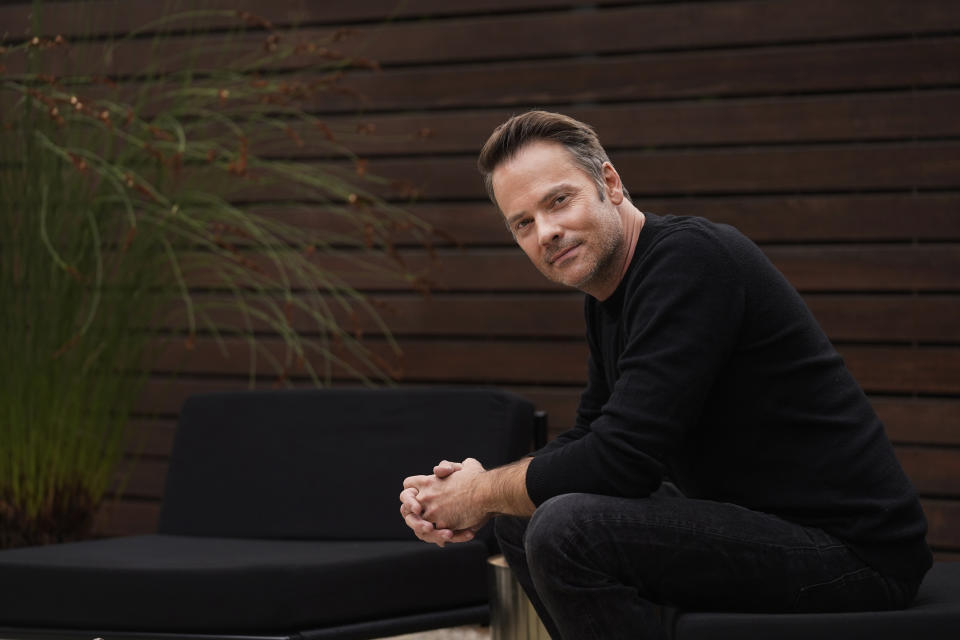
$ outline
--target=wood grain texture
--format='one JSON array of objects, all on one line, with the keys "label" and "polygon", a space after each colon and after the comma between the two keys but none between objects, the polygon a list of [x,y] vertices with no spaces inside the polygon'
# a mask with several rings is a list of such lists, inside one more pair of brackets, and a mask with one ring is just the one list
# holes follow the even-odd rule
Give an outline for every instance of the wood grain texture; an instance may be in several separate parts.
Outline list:
[{"label": "wood grain texture", "polygon": [[[581,56],[571,59],[522,60],[505,64],[498,62],[389,68],[381,71],[359,69],[337,77],[334,90],[310,91],[296,104],[316,113],[354,113],[358,110],[378,112],[394,110],[447,109],[565,105],[571,103],[725,98],[823,92],[898,90],[921,88],[938,89],[960,83],[960,69],[944,62],[960,56],[960,37],[936,37],[912,40],[884,40],[811,46],[793,45],[727,50],[642,53],[606,56]],[[136,99],[138,87],[135,81],[125,81],[114,89],[94,84],[82,94],[88,102],[111,94],[126,100]],[[315,86],[319,76],[299,72],[282,77],[287,86]],[[197,78],[194,87],[222,89],[222,81]],[[243,105],[239,100],[229,100],[227,106]]]},{"label": "wood grain texture", "polygon": [[856,86],[861,90],[898,89],[908,86],[939,87],[959,82],[960,68],[942,63],[960,55],[960,40],[948,37],[924,40],[822,45],[818,47],[789,46],[727,51],[636,54],[585,59],[518,62],[507,66],[495,63],[429,68],[405,68],[347,75],[339,85],[347,92],[340,96],[327,96],[306,102],[309,107],[319,111],[415,109],[424,104],[445,108],[546,105],[574,102],[633,101],[809,92],[840,91]]},{"label": "wood grain texture", "polygon": [[[421,295],[403,293],[374,295],[370,298],[374,308],[393,335],[414,337],[553,338],[581,339],[584,335],[583,294],[559,291],[555,294],[537,293],[470,293]],[[835,342],[960,343],[960,300],[950,295],[878,294],[807,294],[804,299],[830,339]],[[382,334],[382,327],[370,314],[352,313],[331,303],[335,318],[348,328],[373,337]],[[300,331],[309,332],[315,329],[315,322],[303,312],[295,309],[289,317],[289,323]],[[185,313],[179,305],[177,311],[166,316],[169,325],[183,331],[188,328]],[[236,320],[235,314],[214,308],[208,313],[212,321],[226,325]],[[202,293],[195,295],[196,307],[216,306],[223,296]],[[254,318],[252,325],[254,330],[265,333],[275,329],[274,325]]]},{"label": "wood grain texture", "polygon": [[[678,146],[824,142],[910,138],[935,138],[960,133],[960,125],[954,115],[960,107],[960,91],[938,89],[922,91],[827,95],[693,100],[563,107],[563,112],[592,125],[608,150]],[[323,121],[350,148],[363,155],[418,155],[436,153],[476,153],[492,130],[516,111],[508,109],[476,109],[467,111],[379,113],[362,116],[328,116]],[[265,146],[263,151],[308,158],[322,152],[326,133],[308,125],[291,125],[304,142],[303,147],[291,147],[286,135]]]},{"label": "wood grain texture", "polygon": [[[236,25],[235,12],[249,12],[281,27],[311,23],[341,24],[345,22],[372,21],[378,24],[395,19],[433,19],[462,14],[535,10],[579,6],[575,0],[473,0],[452,3],[446,0],[410,0],[400,3],[395,0],[356,0],[352,2],[314,2],[302,0],[272,0],[268,4],[262,0],[206,0],[203,6],[213,11],[222,11],[226,15],[204,15],[188,23],[195,29],[213,29]],[[182,2],[159,3],[154,0],[94,0],[81,5],[66,0],[45,3],[48,13],[44,16],[45,34],[86,34],[92,26],[100,34],[123,34],[161,18],[171,9],[190,9],[190,4]],[[11,34],[32,33],[31,4],[30,0],[21,0],[0,8],[0,23],[8,25]],[[595,0],[592,4],[601,5],[616,4],[620,0]]]},{"label": "wood grain texture", "polygon": [[[911,36],[928,33],[948,33],[960,26],[960,11],[949,0],[927,0],[910,9],[899,0],[881,0],[868,4],[812,0],[805,3],[773,2],[726,2],[691,4],[681,3],[615,7],[591,11],[573,10],[558,3],[546,11],[522,14],[479,15],[441,20],[396,20],[382,24],[319,28],[284,28],[293,18],[279,7],[270,7],[260,15],[280,30],[282,45],[301,46],[302,54],[276,61],[275,68],[303,68],[329,61],[325,55],[309,52],[308,45],[349,58],[361,57],[378,61],[383,66],[546,58],[665,50],[692,49],[861,38],[865,36]],[[155,60],[163,70],[175,70],[191,62],[179,56],[183,51],[200,46],[207,54],[192,63],[201,69],[222,67],[263,49],[266,32],[257,29],[229,37],[222,34],[173,37],[157,44],[150,39],[125,40],[114,50],[112,71],[122,75],[142,72],[144,61]],[[213,24],[236,29],[251,25],[228,10],[220,15],[181,20],[175,26],[197,28]],[[74,46],[76,59],[100,55],[101,44],[80,42]],[[6,9],[8,24],[21,23],[20,33],[32,31],[25,23],[24,10]],[[62,17],[44,15],[44,32],[53,33]],[[300,16],[329,22],[332,11],[322,15],[306,10]],[[80,24],[88,23],[101,3],[91,3]],[[77,33],[78,26],[65,25],[59,33]],[[409,11],[416,2],[399,4],[396,9]],[[56,8],[63,12],[73,11],[69,6]]]}]

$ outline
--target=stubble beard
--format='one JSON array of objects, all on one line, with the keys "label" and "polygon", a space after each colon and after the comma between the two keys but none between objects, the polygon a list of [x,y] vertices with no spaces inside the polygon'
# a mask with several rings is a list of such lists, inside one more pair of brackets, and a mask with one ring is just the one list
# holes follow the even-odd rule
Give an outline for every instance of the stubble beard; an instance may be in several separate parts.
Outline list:
[{"label": "stubble beard", "polygon": [[564,278],[562,271],[555,268],[553,264],[545,263],[541,270],[547,278],[560,284],[581,290],[590,289],[592,284],[614,277],[619,271],[620,258],[623,254],[623,228],[618,217],[615,223],[605,224],[602,230],[592,238],[588,238],[580,244],[582,252],[589,254],[592,249],[597,252],[593,255],[582,255],[575,256],[574,260],[591,259],[592,263],[586,270],[585,274],[576,281],[572,282]]}]

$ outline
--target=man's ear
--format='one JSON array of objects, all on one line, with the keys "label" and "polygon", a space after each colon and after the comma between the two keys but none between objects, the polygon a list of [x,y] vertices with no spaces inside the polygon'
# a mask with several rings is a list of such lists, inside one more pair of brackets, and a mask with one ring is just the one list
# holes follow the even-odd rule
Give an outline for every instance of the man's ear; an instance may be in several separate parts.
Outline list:
[{"label": "man's ear", "polygon": [[611,202],[615,205],[621,204],[624,200],[622,183],[619,175],[613,165],[608,161],[603,164],[601,168],[606,196],[610,198]]}]

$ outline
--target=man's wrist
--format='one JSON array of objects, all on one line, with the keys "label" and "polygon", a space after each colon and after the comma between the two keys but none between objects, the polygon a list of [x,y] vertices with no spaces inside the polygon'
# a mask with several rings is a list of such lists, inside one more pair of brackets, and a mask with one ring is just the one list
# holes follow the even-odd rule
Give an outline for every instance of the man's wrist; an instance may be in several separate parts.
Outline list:
[{"label": "man's wrist", "polygon": [[531,458],[527,457],[507,465],[483,472],[478,477],[478,490],[477,495],[478,505],[483,512],[488,515],[510,515],[527,516],[532,514],[535,508],[526,491],[526,471]]}]

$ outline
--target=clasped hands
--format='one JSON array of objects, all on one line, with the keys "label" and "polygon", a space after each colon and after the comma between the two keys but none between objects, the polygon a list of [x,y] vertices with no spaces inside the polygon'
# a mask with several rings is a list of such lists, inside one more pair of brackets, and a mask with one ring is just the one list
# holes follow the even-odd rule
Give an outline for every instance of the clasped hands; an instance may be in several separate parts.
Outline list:
[{"label": "clasped hands", "polygon": [[490,519],[491,514],[486,512],[477,488],[477,478],[486,471],[478,460],[468,457],[461,463],[442,461],[433,468],[433,475],[410,476],[403,481],[404,488],[399,497],[401,503],[400,512],[406,523],[421,540],[443,547],[448,542],[465,542],[473,539],[475,533]]}]

